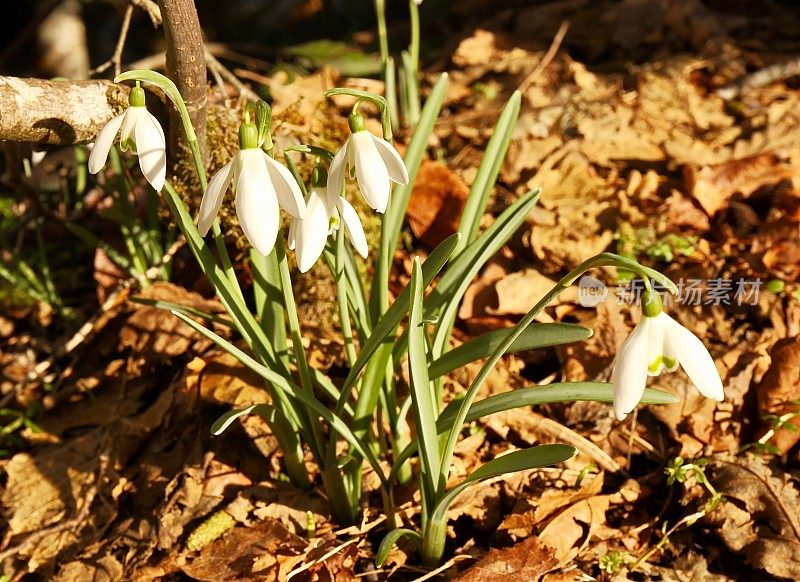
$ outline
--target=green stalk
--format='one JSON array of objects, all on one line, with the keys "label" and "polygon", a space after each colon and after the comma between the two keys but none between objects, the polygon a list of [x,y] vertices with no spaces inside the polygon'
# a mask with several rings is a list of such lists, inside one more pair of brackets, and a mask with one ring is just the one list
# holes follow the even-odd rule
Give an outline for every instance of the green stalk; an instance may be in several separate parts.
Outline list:
[{"label": "green stalk", "polygon": [[345,238],[344,227],[342,224],[337,232],[336,243],[336,256],[335,267],[336,271],[334,277],[337,283],[337,297],[342,333],[345,345],[346,354],[350,367],[354,364],[357,358],[353,338],[351,320],[347,300],[347,279],[345,271]]},{"label": "green stalk", "polygon": [[470,407],[474,401],[480,389],[499,360],[539,313],[563,291],[572,285],[579,276],[590,269],[605,266],[617,266],[636,272],[644,279],[653,278],[664,285],[672,294],[677,294],[678,290],[674,283],[667,277],[634,261],[609,253],[601,253],[582,262],[556,284],[518,323],[494,351],[479,372],[461,402],[450,430],[446,433],[447,439],[440,465],[441,469],[440,480],[446,484],[456,444]]},{"label": "green stalk", "polygon": [[409,51],[413,73],[414,73],[415,82],[418,78],[419,64],[420,40],[420,30],[419,7],[414,0],[409,0],[409,9],[411,32],[411,38],[409,47]]},{"label": "green stalk", "polygon": [[380,55],[381,55],[381,63],[384,68],[389,57],[388,35],[387,31],[385,11],[385,0],[374,0],[374,5],[376,14],[378,34]]},{"label": "green stalk", "polygon": [[[188,244],[205,275],[209,278],[226,310],[234,321],[237,329],[262,362],[274,363],[275,359],[267,339],[247,308],[241,295],[236,292],[226,275],[217,264],[194,225],[182,200],[169,183],[165,181],[164,190],[167,194],[166,199],[172,213]],[[305,466],[302,445],[297,429],[301,426],[297,411],[292,405],[284,391],[269,389],[277,410],[283,418],[277,423],[285,428],[279,439],[283,444],[284,460],[288,473],[295,484],[302,488],[308,489],[311,485]]]},{"label": "green stalk", "polygon": [[[299,371],[302,388],[309,396],[313,396],[313,387],[311,374],[302,342],[302,335],[292,285],[287,258],[283,241],[283,232],[279,231],[276,242],[275,251],[279,265],[281,287],[283,294],[284,307],[292,339],[295,358]],[[308,414],[307,410],[301,408],[301,412],[306,418],[306,424],[311,430],[311,438],[309,443],[316,459],[321,464],[324,460],[323,454],[324,449],[321,428],[320,424]]]}]

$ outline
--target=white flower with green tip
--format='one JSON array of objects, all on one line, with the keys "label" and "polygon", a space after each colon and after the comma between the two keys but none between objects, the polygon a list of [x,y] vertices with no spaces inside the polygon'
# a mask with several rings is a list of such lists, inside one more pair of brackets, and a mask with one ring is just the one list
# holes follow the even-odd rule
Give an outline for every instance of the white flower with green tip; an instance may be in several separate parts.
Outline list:
[{"label": "white flower with green tip", "polygon": [[122,113],[111,119],[98,133],[88,159],[88,168],[90,173],[97,174],[105,164],[111,147],[119,131],[120,134],[120,146],[123,151],[128,150],[137,155],[141,170],[146,179],[156,191],[160,191],[164,184],[166,172],[166,145],[164,131],[155,117],[146,109],[144,90],[138,85],[131,90],[129,97],[130,106]]},{"label": "white flower with green tip", "polygon": [[692,333],[664,312],[661,300],[657,293],[646,291],[642,297],[643,315],[633,331],[623,344],[615,362],[611,380],[613,387],[613,407],[616,418],[621,421],[633,410],[642,398],[648,376],[657,376],[664,370],[675,371],[680,365],[703,396],[719,401],[724,399],[723,385],[711,355],[700,340]]},{"label": "white flower with green tip", "polygon": [[298,267],[301,272],[307,272],[316,262],[323,252],[327,238],[340,227],[340,223],[344,223],[346,233],[357,253],[365,259],[369,253],[366,237],[359,216],[351,204],[341,196],[336,197],[334,206],[330,207],[330,198],[326,187],[327,173],[320,167],[315,167],[312,178],[312,188],[306,201],[307,209],[306,218],[293,218],[288,235],[288,248],[296,251]]},{"label": "white flower with green tip", "polygon": [[344,145],[339,149],[331,162],[327,182],[327,188],[329,199],[329,206],[336,206],[344,185],[345,177],[354,177],[363,196],[370,207],[380,213],[384,213],[388,205],[391,183],[407,184],[409,179],[407,170],[402,158],[391,143],[372,134],[366,128],[363,117],[358,112],[353,112],[348,119],[351,133]]},{"label": "white flower with green tip", "polygon": [[266,255],[273,250],[280,225],[279,206],[296,218],[305,218],[306,205],[299,187],[289,170],[273,159],[258,147],[258,130],[254,124],[246,123],[240,126],[239,134],[240,150],[233,159],[216,173],[209,182],[201,202],[197,224],[200,235],[206,235],[220,209],[229,184],[235,193],[235,206],[240,226],[251,245],[260,253]]}]

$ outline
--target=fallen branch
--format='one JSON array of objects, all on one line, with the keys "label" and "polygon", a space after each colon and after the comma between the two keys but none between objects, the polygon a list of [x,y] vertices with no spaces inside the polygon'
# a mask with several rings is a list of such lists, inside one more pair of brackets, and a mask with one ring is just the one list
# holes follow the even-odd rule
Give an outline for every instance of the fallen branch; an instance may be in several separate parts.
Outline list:
[{"label": "fallen branch", "polygon": [[101,128],[114,116],[126,107],[128,88],[104,80],[86,81],[48,80],[0,76],[0,141],[6,141],[56,145],[68,145],[93,141]]}]

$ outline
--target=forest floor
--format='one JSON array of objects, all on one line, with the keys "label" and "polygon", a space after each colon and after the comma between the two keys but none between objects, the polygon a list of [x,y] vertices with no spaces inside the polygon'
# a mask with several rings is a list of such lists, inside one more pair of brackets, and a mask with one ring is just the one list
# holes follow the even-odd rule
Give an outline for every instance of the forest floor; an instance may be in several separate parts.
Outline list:
[{"label": "forest floor", "polygon": [[[562,2],[501,10],[447,48],[423,72],[423,95],[443,70],[451,75],[447,97],[409,206],[405,250],[394,256],[394,289],[399,291],[410,277],[411,256],[425,253],[457,229],[457,218],[499,113],[514,89],[522,92],[522,111],[483,226],[527,190],[542,187],[541,201],[522,228],[472,283],[458,314],[457,340],[513,325],[567,270],[592,254],[611,249],[665,272],[682,290],[666,310],[702,339],[713,355],[725,386],[725,402],[704,400],[682,372],[661,375],[650,385],[680,395],[681,404],[646,407],[620,423],[606,404],[580,402],[499,413],[471,425],[456,453],[460,476],[511,447],[567,441],[581,454],[557,468],[524,472],[476,486],[450,508],[447,561],[434,577],[462,580],[747,580],[800,579],[800,433],[791,422],[800,423],[800,14],[787,3],[766,3],[746,17],[720,2],[638,0],[596,3]],[[213,313],[221,311],[183,247],[174,255],[172,280],[140,289],[128,283],[103,250],[77,252],[63,228],[45,224],[50,265],[60,275],[81,330],[64,324],[58,311],[3,287],[0,323],[0,500],[5,519],[0,526],[0,560],[7,579],[92,580],[411,580],[426,574],[412,554],[397,548],[378,572],[373,554],[384,532],[378,492],[366,495],[363,524],[338,528],[320,489],[308,494],[285,482],[274,437],[260,418],[248,417],[217,438],[208,429],[229,408],[266,401],[260,379],[163,310],[129,301],[132,296],[186,303]],[[507,355],[493,373],[481,395],[560,380],[604,380],[640,311],[621,272],[593,272],[609,293],[597,306],[583,306],[577,288],[564,293],[540,320],[576,322],[595,330],[592,337],[579,345]],[[337,85],[381,90],[377,81],[344,77],[327,68],[292,79],[252,67],[233,72],[258,91],[268,86],[276,117],[275,138],[279,146],[318,135],[333,119],[344,135],[347,112],[339,101],[325,106],[324,90]],[[321,267],[298,279],[300,310],[312,363],[334,375],[347,369],[327,299],[331,283]],[[29,177],[27,189],[58,194],[76,175],[72,152],[50,151]],[[105,192],[91,184],[84,194],[92,227],[117,237],[113,222],[100,216]],[[448,398],[463,391],[480,368],[472,364],[448,380]],[[418,516],[418,495],[402,489],[400,515],[410,524]],[[665,472],[677,456],[695,465],[675,482]],[[212,87],[213,104],[236,102],[236,89]],[[30,210],[19,202],[3,208],[5,225]],[[556,34],[564,21],[570,23],[562,43]],[[211,165],[228,161],[221,147]],[[709,505],[712,490],[724,498]]]}]

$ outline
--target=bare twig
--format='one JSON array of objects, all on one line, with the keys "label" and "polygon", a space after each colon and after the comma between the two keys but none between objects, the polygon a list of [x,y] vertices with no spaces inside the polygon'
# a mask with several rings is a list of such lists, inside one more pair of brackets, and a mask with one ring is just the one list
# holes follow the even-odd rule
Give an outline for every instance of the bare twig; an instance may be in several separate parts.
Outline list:
[{"label": "bare twig", "polygon": [[140,8],[146,12],[150,18],[154,26],[159,26],[162,22],[161,10],[154,0],[129,0],[129,3]]},{"label": "bare twig", "polygon": [[569,28],[569,21],[563,21],[552,42],[545,55],[536,67],[523,81],[519,87],[519,91],[523,93],[546,68],[556,55],[565,36]]},{"label": "bare twig", "polygon": [[[250,89],[243,83],[228,69],[222,65],[210,50],[206,50],[206,58],[209,68],[214,75],[225,79],[236,89],[238,93],[249,101],[257,102],[260,98],[255,92]],[[224,96],[224,84],[221,88]],[[222,85],[219,79],[217,83]]]},{"label": "bare twig", "polygon": [[122,55],[129,30],[131,20],[134,6],[130,3],[126,9],[123,19],[118,40],[113,54],[111,58],[90,72],[90,76],[102,73],[112,66],[114,66],[115,77],[121,73],[121,65]]},{"label": "bare twig", "polygon": [[785,62],[774,64],[744,76],[732,83],[716,91],[717,95],[726,100],[730,100],[737,97],[751,89],[763,87],[777,81],[783,80],[796,75],[800,74],[800,58],[796,58]]}]

